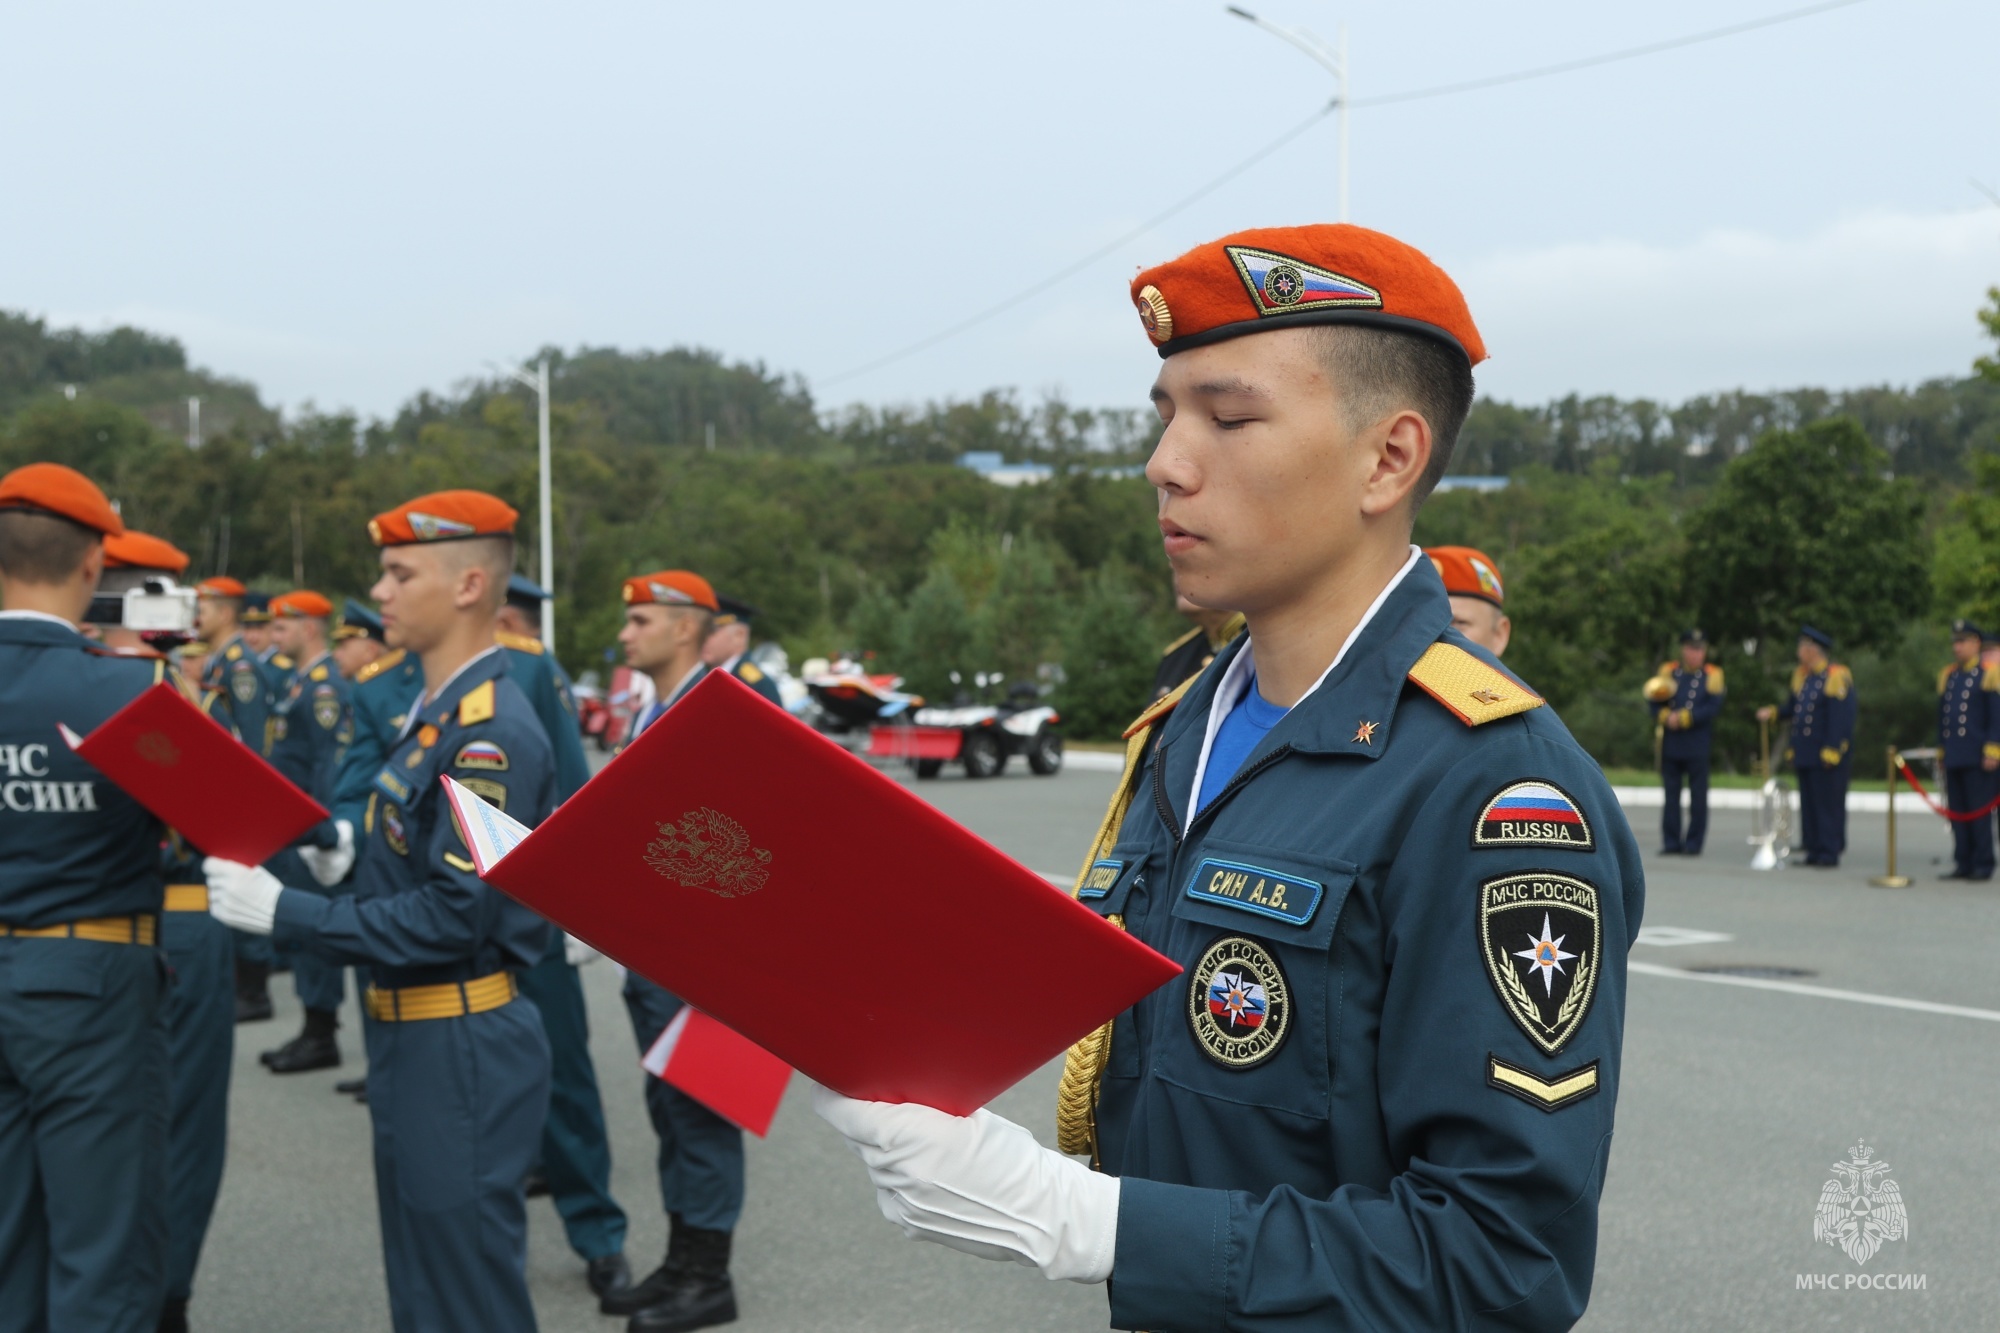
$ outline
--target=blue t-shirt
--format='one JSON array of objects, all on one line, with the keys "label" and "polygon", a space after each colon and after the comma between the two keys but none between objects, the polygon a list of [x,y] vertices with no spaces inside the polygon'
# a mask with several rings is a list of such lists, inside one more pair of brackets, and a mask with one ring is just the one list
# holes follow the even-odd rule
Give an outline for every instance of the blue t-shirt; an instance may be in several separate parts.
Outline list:
[{"label": "blue t-shirt", "polygon": [[1287,715],[1289,709],[1264,700],[1258,692],[1256,679],[1253,675],[1245,692],[1217,730],[1203,775],[1196,811],[1206,807],[1224,788],[1273,727]]}]

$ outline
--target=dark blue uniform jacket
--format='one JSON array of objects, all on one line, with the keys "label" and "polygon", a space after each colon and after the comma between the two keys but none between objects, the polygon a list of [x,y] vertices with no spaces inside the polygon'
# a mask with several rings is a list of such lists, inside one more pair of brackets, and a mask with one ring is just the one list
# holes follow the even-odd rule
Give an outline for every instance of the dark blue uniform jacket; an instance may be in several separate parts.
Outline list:
[{"label": "dark blue uniform jacket", "polygon": [[391,988],[468,980],[503,969],[524,970],[540,960],[549,940],[544,920],[479,880],[449,811],[438,777],[449,773],[531,828],[555,807],[554,767],[548,740],[527,701],[508,676],[502,650],[497,649],[471,663],[410,725],[378,770],[356,834],[359,845],[354,895],[330,898],[309,892],[287,892],[280,899],[274,936],[281,943],[299,943],[332,962],[371,965],[376,985]]},{"label": "dark blue uniform jacket", "polygon": [[1985,669],[1976,662],[1971,667],[1949,666],[1940,671],[1938,730],[1945,768],[1977,768],[1988,757],[2000,758],[2000,669]]},{"label": "dark blue uniform jacket", "polygon": [[[332,808],[333,819],[349,821],[359,833],[372,785],[414,701],[424,689],[420,661],[399,649],[371,664],[352,689],[353,733],[337,780]],[[515,641],[533,644],[532,650],[503,643],[507,673],[527,698],[554,749],[557,803],[574,794],[591,776],[582,746],[567,678],[552,658],[531,641]]]},{"label": "dark blue uniform jacket", "polygon": [[[324,804],[331,804],[343,754],[353,732],[349,684],[335,667],[329,654],[299,667],[272,708],[270,761],[296,787]],[[327,847],[335,845],[330,819],[303,840]]]},{"label": "dark blue uniform jacket", "polygon": [[1725,693],[1724,675],[1720,667],[1709,664],[1694,672],[1685,671],[1678,663],[1662,664],[1659,676],[1671,682],[1673,692],[1666,700],[1652,705],[1656,718],[1669,711],[1679,717],[1679,727],[1661,727],[1661,754],[1663,758],[1679,760],[1706,758],[1710,753],[1714,722],[1721,709]]},{"label": "dark blue uniform jacket", "polygon": [[155,818],[71,750],[58,732],[58,722],[85,736],[166,674],[162,658],[125,656],[97,646],[66,625],[31,616],[0,616],[0,923],[30,928],[162,909],[164,886],[160,865],[162,827]]},{"label": "dark blue uniform jacket", "polygon": [[1796,667],[1791,678],[1791,693],[1779,711],[1780,718],[1790,722],[1793,766],[1799,769],[1844,766],[1849,760],[1858,705],[1851,675],[1847,666],[1835,663],[1816,671]]},{"label": "dark blue uniform jacket", "polygon": [[210,657],[201,682],[202,689],[216,691],[222,710],[216,715],[253,749],[265,754],[269,718],[277,690],[279,671],[254,653],[238,633],[219,645]]},{"label": "dark blue uniform jacket", "polygon": [[[1640,922],[1644,882],[1634,837],[1598,768],[1546,706],[1470,726],[1439,698],[1467,695],[1466,712],[1519,706],[1534,696],[1454,630],[1443,584],[1424,561],[1392,592],[1336,671],[1283,718],[1182,834],[1216,684],[1246,641],[1226,647],[1162,726],[1113,849],[1078,897],[1189,970],[1116,1020],[1097,1117],[1102,1168],[1123,1178],[1110,1311],[1114,1327],[1156,1330],[1567,1328],[1589,1296],[1619,1074],[1627,951]],[[1439,697],[1407,678],[1422,658]]]}]

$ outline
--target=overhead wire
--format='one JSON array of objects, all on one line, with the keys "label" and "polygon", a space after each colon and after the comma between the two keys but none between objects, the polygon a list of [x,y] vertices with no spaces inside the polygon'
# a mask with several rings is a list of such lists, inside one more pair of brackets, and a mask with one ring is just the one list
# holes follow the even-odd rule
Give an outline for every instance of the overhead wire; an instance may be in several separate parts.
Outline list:
[{"label": "overhead wire", "polygon": [[[948,340],[1030,300],[1112,254],[1221,188],[1308,131],[1342,107],[1338,96],[1315,113],[1212,179],[1130,230],[1030,286],[955,323],[868,362],[819,381],[824,388],[866,375]],[[1825,0],[1821,3],[1643,45],[1514,72],[1349,101],[1348,109],[1362,109],[1449,96],[1564,74],[1684,48],[1790,22],[1861,4],[1867,0]]]}]

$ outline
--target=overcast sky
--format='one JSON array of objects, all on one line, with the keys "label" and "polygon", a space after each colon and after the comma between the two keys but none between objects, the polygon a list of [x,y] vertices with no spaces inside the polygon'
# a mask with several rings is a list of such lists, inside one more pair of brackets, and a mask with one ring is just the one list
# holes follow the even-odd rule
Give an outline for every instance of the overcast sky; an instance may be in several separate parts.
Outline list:
[{"label": "overcast sky", "polygon": [[[962,336],[863,376],[827,381],[1035,283],[1135,226],[1313,113],[1332,83],[1301,55],[1207,1],[830,4],[71,4],[10,7],[0,65],[0,306],[94,328],[127,321],[180,336],[199,365],[253,379],[275,403],[379,413],[546,343],[657,348],[690,342],[805,376],[823,406],[972,394],[991,386],[1060,390],[1084,404],[1139,405],[1157,363],[1124,294],[1131,272],[1231,229],[1334,218],[1336,137],[1331,119],[1232,184],[1038,297]],[[1850,386],[1963,374],[1982,347],[1973,311],[2000,274],[2000,210],[1969,181],[2000,190],[2000,5],[1988,0],[1875,0],[1701,46],[1525,84],[1352,113],[1354,219],[1417,243],[1461,280],[1493,355],[1481,388],[1521,402],[1575,392],[1680,397],[1733,387]],[[1252,0],[1265,16],[1331,36],[1347,24],[1357,98],[1552,63],[1780,12],[1799,0],[1684,0],[1679,5]]]}]

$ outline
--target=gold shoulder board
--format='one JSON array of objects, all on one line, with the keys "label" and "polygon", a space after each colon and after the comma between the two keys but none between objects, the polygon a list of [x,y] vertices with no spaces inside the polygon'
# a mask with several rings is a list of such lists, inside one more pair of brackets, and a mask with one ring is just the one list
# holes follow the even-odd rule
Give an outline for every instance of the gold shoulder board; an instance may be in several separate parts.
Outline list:
[{"label": "gold shoulder board", "polygon": [[406,649],[398,648],[380,657],[360,669],[356,677],[356,684],[363,683],[400,664],[406,656]]},{"label": "gold shoulder board", "polygon": [[462,697],[457,710],[458,723],[463,726],[468,726],[489,720],[495,715],[495,692],[493,680],[487,680]]},{"label": "gold shoulder board", "polygon": [[1850,670],[1844,665],[1835,663],[1828,668],[1826,691],[1830,698],[1843,699],[1851,692],[1852,678]]},{"label": "gold shoulder board", "polygon": [[753,684],[761,681],[764,677],[764,673],[754,664],[746,661],[740,664],[736,673],[745,682]]},{"label": "gold shoulder board", "polygon": [[542,655],[545,651],[544,646],[540,641],[526,636],[518,635],[505,631],[496,631],[495,637],[500,646],[534,655]]},{"label": "gold shoulder board", "polygon": [[328,679],[328,672],[324,664],[313,668],[309,676],[310,680],[317,682],[322,682]]},{"label": "gold shoulder board", "polygon": [[1160,654],[1162,658],[1170,655],[1188,643],[1203,632],[1199,626],[1180,636],[1163,648]]},{"label": "gold shoulder board", "polygon": [[1936,685],[1937,691],[1941,696],[1945,691],[1951,675],[1958,669],[1955,663],[1941,667],[1938,673]]},{"label": "gold shoulder board", "polygon": [[1476,726],[1544,706],[1545,699],[1463,649],[1440,641],[1431,645],[1408,673],[1407,677],[1469,726]]},{"label": "gold shoulder board", "polygon": [[1712,664],[1704,666],[1708,677],[1708,688],[1713,692],[1722,693],[1725,689],[1725,680],[1723,668]]}]

